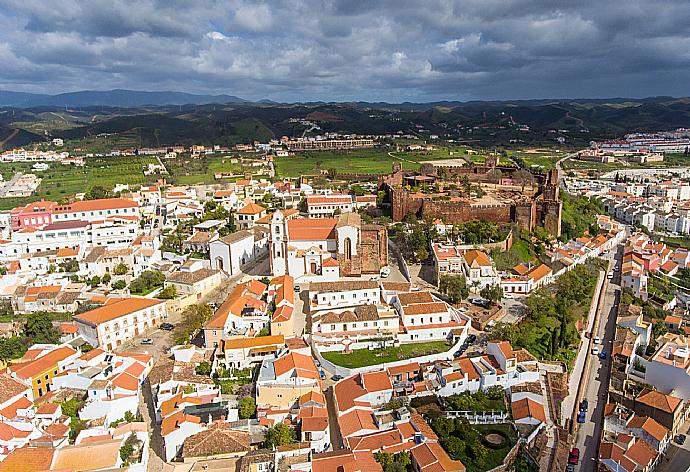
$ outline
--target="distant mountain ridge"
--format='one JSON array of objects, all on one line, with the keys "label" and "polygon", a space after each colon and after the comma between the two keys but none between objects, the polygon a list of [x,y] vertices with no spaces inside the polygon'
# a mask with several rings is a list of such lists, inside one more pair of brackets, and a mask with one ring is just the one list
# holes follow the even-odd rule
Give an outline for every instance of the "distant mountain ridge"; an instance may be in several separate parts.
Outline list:
[{"label": "distant mountain ridge", "polygon": [[104,91],[81,91],[64,93],[53,95],[6,91],[0,90],[0,106],[4,106],[20,108],[49,107],[83,107],[96,106],[119,107],[130,107],[176,105],[194,104],[227,103],[245,103],[246,101],[236,96],[223,94],[219,95],[204,95],[170,91],[140,91],[119,89]]}]

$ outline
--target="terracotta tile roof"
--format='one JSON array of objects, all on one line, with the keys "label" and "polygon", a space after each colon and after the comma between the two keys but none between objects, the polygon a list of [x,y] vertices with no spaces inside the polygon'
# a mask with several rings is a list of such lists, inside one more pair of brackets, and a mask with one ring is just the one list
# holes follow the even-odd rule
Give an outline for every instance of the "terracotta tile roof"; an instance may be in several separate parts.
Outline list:
[{"label": "terracotta tile roof", "polygon": [[625,453],[626,456],[637,464],[642,468],[645,469],[650,466],[658,454],[656,450],[645,441],[640,439],[635,442]]},{"label": "terracotta tile roof", "polygon": [[325,397],[321,392],[310,391],[300,396],[299,401],[299,405],[303,405],[309,402],[314,402],[320,404],[325,405]]},{"label": "terracotta tile roof", "polygon": [[309,287],[309,292],[336,292],[358,290],[375,289],[379,288],[379,284],[375,281],[367,280],[340,280],[342,281],[326,282],[312,282]]},{"label": "terracotta tile roof", "polygon": [[55,449],[51,447],[33,447],[25,446],[12,451],[0,464],[0,472],[30,472],[45,471],[50,469]]},{"label": "terracotta tile roof", "polygon": [[422,472],[456,472],[465,471],[466,467],[459,461],[451,459],[443,449],[439,443],[435,442],[426,442],[416,446],[410,450],[414,461]]},{"label": "terracotta tile roof", "polygon": [[540,280],[545,277],[552,273],[552,269],[548,266],[544,264],[541,264],[528,272],[527,275],[532,280],[536,281]]},{"label": "terracotta tile roof", "polygon": [[52,368],[56,368],[58,362],[63,360],[77,353],[77,351],[67,346],[62,346],[34,360],[22,365],[14,371],[18,377],[25,379],[30,379]]},{"label": "terracotta tile roof", "polygon": [[376,430],[378,429],[374,421],[372,412],[360,409],[355,409],[355,410],[342,414],[338,417],[338,421],[343,438],[346,438],[355,434],[363,430]]},{"label": "terracotta tile roof", "polygon": [[481,266],[492,266],[492,262],[491,259],[485,252],[474,249],[472,249],[465,252],[464,257],[467,263],[470,267]]},{"label": "terracotta tile roof", "polygon": [[230,429],[230,425],[223,421],[216,421],[210,425],[208,429],[191,436],[187,437],[184,441],[182,449],[182,457],[186,458],[197,457],[203,457],[246,452],[250,451],[250,436],[248,432],[234,430]]},{"label": "terracotta tile roof", "polygon": [[79,314],[74,317],[75,320],[84,322],[88,324],[96,326],[102,323],[116,319],[126,315],[152,307],[161,304],[165,304],[164,300],[144,298],[125,298],[105,305],[101,307]]},{"label": "terracotta tile roof", "polygon": [[349,446],[354,451],[368,450],[369,451],[379,451],[385,447],[389,447],[401,443],[403,439],[399,430],[394,429],[361,436],[356,436],[348,439]]},{"label": "terracotta tile roof", "polygon": [[322,263],[322,267],[337,267],[341,264],[335,258],[331,257],[329,258],[328,258]]},{"label": "terracotta tile roof", "polygon": [[54,212],[59,214],[59,213],[82,212],[103,210],[112,209],[138,208],[138,204],[132,200],[121,198],[111,198],[107,199],[92,200],[80,201],[76,201],[70,204],[55,207]]},{"label": "terracotta tile roof", "polygon": [[658,391],[645,389],[635,400],[636,401],[668,413],[673,413],[683,401],[679,398],[664,394]]},{"label": "terracotta tile roof", "polygon": [[430,292],[424,291],[420,291],[416,292],[398,293],[397,297],[401,306],[405,306],[410,304],[425,303],[429,303],[436,302]]},{"label": "terracotta tile roof", "polygon": [[31,430],[25,430],[16,428],[9,423],[0,422],[0,440],[3,441],[8,442],[14,439],[20,439],[27,438],[31,434]]},{"label": "terracotta tile roof", "polygon": [[448,311],[446,304],[442,302],[434,302],[430,303],[422,303],[412,304],[405,306],[403,310],[405,315],[433,314],[438,313],[444,313]]},{"label": "terracotta tile roof", "polygon": [[55,403],[43,403],[37,408],[36,413],[36,414],[41,415],[52,415],[56,413],[60,405]]},{"label": "terracotta tile roof", "polygon": [[276,345],[284,345],[285,340],[283,335],[270,335],[272,336],[249,337],[243,337],[223,340],[223,351],[235,349],[242,349],[256,347]]},{"label": "terracotta tile roof", "polygon": [[201,420],[198,416],[188,415],[184,414],[184,412],[180,410],[166,417],[162,420],[161,427],[161,435],[166,436],[176,429],[180,424],[187,422],[198,424],[201,424]]},{"label": "terracotta tile roof", "polygon": [[354,375],[342,380],[334,386],[334,396],[337,403],[337,407],[340,412],[348,410],[356,406],[358,399],[367,393],[362,386],[360,382],[361,378],[360,375]]},{"label": "terracotta tile roof", "polygon": [[52,470],[69,470],[73,472],[78,472],[90,470],[96,470],[116,467],[119,459],[119,450],[122,442],[121,439],[117,439],[69,446],[66,446],[56,450],[52,465]]},{"label": "terracotta tile roof", "polygon": [[119,388],[130,391],[137,391],[139,387],[139,383],[137,378],[131,375],[126,372],[122,372],[115,376],[111,381],[112,385]]},{"label": "terracotta tile roof", "polygon": [[285,322],[289,321],[292,317],[293,311],[293,307],[288,305],[282,305],[276,309],[272,316],[271,322],[274,323]]},{"label": "terracotta tile roof", "polygon": [[274,368],[276,376],[277,377],[284,375],[294,369],[297,376],[299,377],[314,378],[318,379],[319,377],[318,370],[312,357],[310,356],[294,352],[290,352],[290,353],[274,361]]},{"label": "terracotta tile roof", "polygon": [[512,346],[509,341],[505,340],[501,340],[503,341],[497,341],[496,343],[503,354],[506,358],[506,359],[510,359],[515,357],[515,355]]},{"label": "terracotta tile roof", "polygon": [[0,416],[10,420],[16,417],[18,409],[24,410],[30,408],[33,404],[27,397],[21,397],[11,404],[0,410]]},{"label": "terracotta tile roof", "polygon": [[308,219],[292,219],[287,221],[289,238],[294,241],[304,240],[311,241],[321,241],[335,238],[335,229],[338,221],[334,219]]},{"label": "terracotta tile roof", "polygon": [[214,276],[221,272],[216,269],[207,269],[203,268],[192,272],[188,271],[176,271],[170,274],[166,278],[166,282],[187,285],[191,285],[197,283]]},{"label": "terracotta tile roof", "polygon": [[238,214],[252,215],[259,214],[266,211],[266,210],[267,209],[262,206],[255,203],[248,203],[248,204],[241,208],[238,212]]},{"label": "terracotta tile roof", "polygon": [[368,451],[363,451],[355,453],[348,449],[342,449],[340,450],[327,452],[313,455],[311,468],[312,472],[382,472],[382,466],[375,461],[372,453]]},{"label": "terracotta tile roof", "polygon": [[328,427],[328,417],[326,416],[324,417],[306,417],[301,420],[301,427],[300,425],[302,431],[325,431]]},{"label": "terracotta tile roof", "polygon": [[361,373],[362,380],[362,384],[365,389],[369,392],[375,392],[388,390],[392,390],[392,385],[389,377],[386,371],[376,371],[378,372]]},{"label": "terracotta tile roof", "polygon": [[513,418],[517,420],[528,418],[534,418],[545,424],[546,420],[544,409],[542,405],[529,398],[524,398],[522,399],[511,403]]},{"label": "terracotta tile roof", "polygon": [[2,404],[22,393],[29,390],[29,387],[15,379],[10,375],[6,373],[2,373],[0,376],[0,404]]},{"label": "terracotta tile roof", "polygon": [[631,428],[642,429],[658,441],[660,442],[671,432],[666,428],[653,419],[648,417],[643,417],[635,415],[628,423],[626,427]]},{"label": "terracotta tile roof", "polygon": [[388,373],[392,376],[405,373],[414,373],[419,372],[420,366],[418,362],[410,362],[410,363],[392,367],[388,368]]}]

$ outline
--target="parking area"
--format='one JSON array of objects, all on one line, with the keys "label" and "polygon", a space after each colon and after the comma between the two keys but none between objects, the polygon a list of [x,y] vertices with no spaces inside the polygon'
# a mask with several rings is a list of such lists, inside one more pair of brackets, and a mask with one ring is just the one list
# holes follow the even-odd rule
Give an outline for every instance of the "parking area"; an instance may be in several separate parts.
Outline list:
[{"label": "parking area", "polygon": [[502,304],[505,310],[505,314],[496,320],[498,322],[502,322],[510,324],[514,324],[520,321],[525,316],[527,309],[526,303],[527,297],[523,295],[515,295],[511,294],[511,298],[503,298],[500,303]]}]

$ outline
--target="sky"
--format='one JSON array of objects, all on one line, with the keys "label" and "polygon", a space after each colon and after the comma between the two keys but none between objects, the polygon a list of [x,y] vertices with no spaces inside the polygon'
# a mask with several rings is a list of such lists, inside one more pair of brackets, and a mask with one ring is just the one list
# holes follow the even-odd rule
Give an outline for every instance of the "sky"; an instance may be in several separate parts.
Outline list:
[{"label": "sky", "polygon": [[0,0],[0,89],[44,93],[121,88],[140,90],[171,90],[195,93],[229,94],[252,100],[301,101],[373,101],[498,100],[502,99],[639,97],[662,95],[688,96],[690,73],[690,8],[687,0],[279,0],[272,1],[216,0]]}]

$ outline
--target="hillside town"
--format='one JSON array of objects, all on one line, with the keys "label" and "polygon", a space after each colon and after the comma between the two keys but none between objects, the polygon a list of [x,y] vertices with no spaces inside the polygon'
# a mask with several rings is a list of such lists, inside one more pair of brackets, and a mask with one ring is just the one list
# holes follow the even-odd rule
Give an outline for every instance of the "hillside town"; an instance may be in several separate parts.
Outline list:
[{"label": "hillside town", "polygon": [[[0,471],[75,471],[98,470],[313,472],[452,472],[470,470],[580,470],[585,460],[612,472],[681,470],[690,413],[690,340],[684,331],[690,320],[690,252],[684,244],[690,231],[690,176],[669,168],[667,173],[624,168],[592,178],[579,171],[523,169],[492,154],[480,163],[461,159],[428,160],[416,168],[394,159],[387,174],[368,176],[303,175],[299,178],[275,177],[274,173],[215,174],[213,184],[173,185],[162,178],[154,185],[118,183],[100,194],[91,188],[63,200],[38,199],[0,213],[0,362]],[[106,157],[157,156],[162,167],[178,154],[259,153],[260,169],[272,169],[273,161],[316,150],[371,149],[380,137],[324,134],[322,139],[291,138],[243,145],[145,148],[111,151]],[[625,159],[639,163],[658,162],[687,143],[687,134],[626,136],[625,143],[601,142],[579,153],[575,159]],[[77,165],[83,158],[60,152],[13,150],[0,155],[2,161]],[[409,151],[431,152],[433,145],[420,144]]]}]

